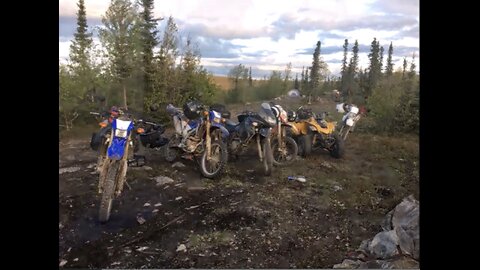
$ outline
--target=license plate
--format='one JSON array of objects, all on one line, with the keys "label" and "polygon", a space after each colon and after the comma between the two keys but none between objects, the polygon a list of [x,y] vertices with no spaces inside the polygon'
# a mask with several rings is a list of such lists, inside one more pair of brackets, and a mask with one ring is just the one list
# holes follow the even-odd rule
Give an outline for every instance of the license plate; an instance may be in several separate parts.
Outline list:
[{"label": "license plate", "polygon": [[127,136],[127,130],[117,129],[115,131],[115,136],[117,137],[126,138]]}]

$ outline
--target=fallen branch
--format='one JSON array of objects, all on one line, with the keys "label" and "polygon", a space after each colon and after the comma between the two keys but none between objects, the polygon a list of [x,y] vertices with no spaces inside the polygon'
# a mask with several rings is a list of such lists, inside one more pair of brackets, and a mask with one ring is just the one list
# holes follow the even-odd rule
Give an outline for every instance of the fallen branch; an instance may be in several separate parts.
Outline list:
[{"label": "fallen branch", "polygon": [[182,215],[170,221],[159,229],[152,230],[147,233],[146,234],[139,237],[133,239],[117,247],[119,248],[127,246],[137,242],[143,239],[145,239],[152,236],[154,233],[159,231],[174,223],[184,216],[186,214],[182,214]]}]

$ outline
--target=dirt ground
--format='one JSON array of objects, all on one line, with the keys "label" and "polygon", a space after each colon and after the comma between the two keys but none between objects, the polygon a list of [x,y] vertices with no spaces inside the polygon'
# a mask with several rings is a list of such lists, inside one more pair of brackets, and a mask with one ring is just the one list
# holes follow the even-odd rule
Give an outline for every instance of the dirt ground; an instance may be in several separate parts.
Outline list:
[{"label": "dirt ground", "polygon": [[[319,151],[304,159],[300,158],[289,167],[276,167],[270,178],[262,176],[262,167],[254,151],[229,163],[223,177],[217,181],[203,178],[193,161],[179,160],[185,167],[172,168],[172,164],[165,161],[161,151],[149,150],[146,167],[129,169],[127,176],[128,188],[113,202],[111,220],[106,224],[99,224],[98,219],[99,196],[96,192],[98,176],[95,172],[96,153],[89,148],[89,138],[67,139],[60,142],[59,163],[59,259],[65,268],[296,268],[330,268],[344,259],[360,245],[361,241],[372,237],[381,230],[381,222],[385,215],[407,196],[412,194],[419,199],[419,173],[418,136],[391,137],[352,132],[346,143],[346,153],[344,158],[337,160],[324,151]],[[172,183],[157,185],[156,176],[166,176],[174,179]],[[287,176],[306,176],[307,182],[288,181]],[[332,112],[333,103],[321,107]],[[139,217],[146,221],[142,224],[138,223]]]}]

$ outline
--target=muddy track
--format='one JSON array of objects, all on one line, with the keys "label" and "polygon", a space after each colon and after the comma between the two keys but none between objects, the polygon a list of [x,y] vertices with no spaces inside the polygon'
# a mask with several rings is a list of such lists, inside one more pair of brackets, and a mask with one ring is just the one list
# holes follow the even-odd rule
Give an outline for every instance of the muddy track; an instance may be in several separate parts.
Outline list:
[{"label": "muddy track", "polygon": [[[262,167],[254,151],[236,160],[230,159],[224,175],[220,180],[204,179],[192,161],[179,160],[186,167],[176,168],[164,161],[161,152],[152,150],[147,153],[147,168],[128,168],[127,181],[131,189],[126,186],[121,196],[113,201],[111,220],[106,224],[99,224],[98,219],[99,196],[96,192],[98,175],[94,173],[95,153],[89,149],[87,140],[71,140],[60,143],[59,170],[59,259],[65,268],[301,268],[329,268],[340,262],[364,240],[372,237],[380,231],[383,217],[406,196],[413,194],[418,198],[418,139],[410,136],[395,138],[352,133],[346,144],[346,155],[342,160],[334,159],[326,151],[318,151],[305,159],[300,158],[292,165],[282,168],[277,167],[270,177],[262,177]],[[304,175],[307,179],[306,183],[287,181],[289,175]],[[155,179],[159,176],[170,177],[174,182],[158,185]]]}]

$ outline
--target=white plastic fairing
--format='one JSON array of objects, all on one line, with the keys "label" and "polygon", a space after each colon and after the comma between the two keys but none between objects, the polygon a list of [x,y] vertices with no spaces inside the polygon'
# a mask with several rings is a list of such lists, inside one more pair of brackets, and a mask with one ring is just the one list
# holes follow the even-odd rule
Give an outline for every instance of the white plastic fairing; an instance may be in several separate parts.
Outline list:
[{"label": "white plastic fairing", "polygon": [[348,120],[347,118],[346,124],[349,126],[353,126],[354,122],[350,117]]},{"label": "white plastic fairing", "polygon": [[350,110],[350,112],[357,114],[359,111],[358,107],[352,106]]},{"label": "white plastic fairing", "polygon": [[116,120],[116,128],[119,129],[123,130],[127,130],[130,125],[132,121],[128,121],[117,119]]},{"label": "white plastic fairing", "polygon": [[340,113],[344,113],[345,112],[343,108],[344,103],[340,103],[342,104],[337,104],[336,106],[336,110]]}]

